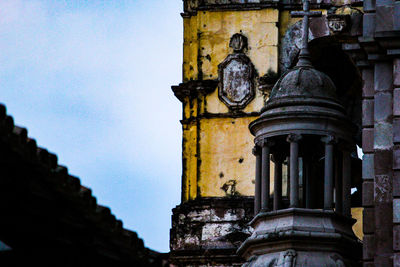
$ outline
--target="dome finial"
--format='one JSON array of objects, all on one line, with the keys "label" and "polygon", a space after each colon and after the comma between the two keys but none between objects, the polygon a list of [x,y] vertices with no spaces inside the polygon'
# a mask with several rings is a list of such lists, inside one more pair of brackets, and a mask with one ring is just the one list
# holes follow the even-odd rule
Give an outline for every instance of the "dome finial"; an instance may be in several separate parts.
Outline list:
[{"label": "dome finial", "polygon": [[318,17],[322,15],[322,12],[318,11],[310,11],[310,4],[309,0],[303,0],[303,11],[297,11],[291,12],[292,17],[303,17],[303,21],[302,28],[303,26],[302,41],[302,48],[301,48],[298,62],[296,66],[301,67],[306,67],[306,66],[310,67],[312,66],[310,58],[310,54],[308,48],[308,43],[309,21],[309,17]]}]

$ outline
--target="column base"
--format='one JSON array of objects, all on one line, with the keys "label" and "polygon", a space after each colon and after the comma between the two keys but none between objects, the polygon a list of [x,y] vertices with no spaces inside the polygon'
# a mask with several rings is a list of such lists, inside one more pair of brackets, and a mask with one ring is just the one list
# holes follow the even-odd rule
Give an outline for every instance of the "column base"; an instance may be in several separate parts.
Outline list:
[{"label": "column base", "polygon": [[334,267],[341,266],[359,266],[362,252],[361,242],[354,234],[352,230],[352,226],[356,221],[351,218],[345,217],[328,210],[290,208],[288,209],[264,213],[260,213],[249,223],[254,229],[253,234],[242,244],[238,250],[238,254],[244,257],[248,261],[242,266],[288,266],[292,267],[299,266],[330,266]]}]

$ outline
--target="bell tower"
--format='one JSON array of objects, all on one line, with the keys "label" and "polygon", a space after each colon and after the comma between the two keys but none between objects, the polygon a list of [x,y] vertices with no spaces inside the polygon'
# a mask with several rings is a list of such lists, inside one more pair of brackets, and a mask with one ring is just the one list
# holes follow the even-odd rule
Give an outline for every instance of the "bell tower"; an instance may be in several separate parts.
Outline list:
[{"label": "bell tower", "polygon": [[183,23],[184,27],[183,58],[183,82],[177,86],[171,86],[175,96],[181,101],[183,109],[182,120],[182,202],[173,210],[171,236],[171,258],[173,263],[180,266],[200,266],[206,264],[213,266],[239,266],[243,261],[236,253],[237,248],[251,233],[251,229],[247,224],[253,216],[254,174],[253,138],[248,130],[249,123],[257,118],[268,93],[264,89],[277,78],[278,62],[279,11],[275,0],[262,4],[256,1],[204,1],[184,0]]},{"label": "bell tower", "polygon": [[[246,239],[251,241],[254,228],[248,224],[256,214],[289,208],[299,209],[307,203],[313,207],[320,205],[322,196],[319,192],[323,185],[319,179],[315,194],[306,195],[307,187],[314,183],[292,182],[289,173],[295,174],[296,164],[288,159],[290,148],[294,151],[297,143],[298,158],[302,158],[303,150],[311,150],[305,145],[311,137],[288,129],[276,138],[264,138],[264,124],[253,123],[279,108],[280,90],[272,90],[280,75],[296,65],[301,46],[301,36],[300,17],[292,17],[289,12],[302,9],[302,1],[256,0],[184,0],[183,25],[184,29],[183,48],[182,82],[171,89],[182,105],[182,190],[181,203],[173,210],[170,237],[170,261],[177,266],[241,266],[251,254],[249,242],[243,243]],[[343,108],[335,100],[335,86],[327,75],[323,75],[303,60],[307,57],[303,49],[300,67],[290,75],[290,82],[297,79],[302,83],[316,84],[315,89],[330,110],[345,119]],[[318,136],[318,154],[326,150],[321,138],[325,137],[328,147],[332,146],[335,154],[352,133],[344,133],[333,136],[330,129]],[[320,11],[325,14],[340,1],[312,1],[311,9]],[[313,159],[304,157],[304,161],[297,161],[298,179],[304,179],[300,171],[321,172],[321,168],[314,169],[301,166],[310,166]],[[264,102],[275,97],[274,105],[264,107]],[[261,161],[261,153],[271,155],[268,160]],[[315,11],[306,10],[307,16],[316,15]],[[339,161],[334,160],[333,170]],[[294,206],[290,204],[290,199],[295,200]],[[290,198],[297,191],[298,197]],[[346,222],[353,222],[349,215]],[[254,149],[254,138],[256,134],[256,146]],[[241,254],[236,252],[241,245]],[[278,83],[289,82],[281,79]],[[336,145],[336,140],[340,140],[340,145]],[[346,230],[351,232],[351,224]],[[268,176],[272,179],[260,179]],[[280,182],[274,183],[274,177]],[[347,128],[352,129],[351,122]]]}]

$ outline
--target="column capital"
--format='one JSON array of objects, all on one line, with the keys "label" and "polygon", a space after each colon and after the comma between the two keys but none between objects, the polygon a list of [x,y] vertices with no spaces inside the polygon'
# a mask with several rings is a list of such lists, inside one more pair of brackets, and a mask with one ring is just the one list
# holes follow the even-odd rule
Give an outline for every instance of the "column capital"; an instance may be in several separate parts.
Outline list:
[{"label": "column capital", "polygon": [[265,147],[265,146],[270,147],[274,145],[276,143],[269,138],[265,138],[261,140],[260,139],[257,143],[256,141],[256,146]]},{"label": "column capital", "polygon": [[327,135],[327,136],[320,138],[322,139],[320,140],[326,144],[333,144],[337,143],[338,140],[337,139],[334,135]]},{"label": "column capital", "polygon": [[296,143],[303,138],[302,137],[300,134],[289,134],[287,137],[286,141],[289,142],[294,142]]},{"label": "column capital", "polygon": [[255,157],[256,156],[260,155],[260,151],[259,146],[255,145],[252,149],[252,153]]},{"label": "column capital", "polygon": [[272,154],[271,160],[275,163],[283,163],[285,159],[285,156],[283,154],[279,154],[275,153],[276,154]]}]

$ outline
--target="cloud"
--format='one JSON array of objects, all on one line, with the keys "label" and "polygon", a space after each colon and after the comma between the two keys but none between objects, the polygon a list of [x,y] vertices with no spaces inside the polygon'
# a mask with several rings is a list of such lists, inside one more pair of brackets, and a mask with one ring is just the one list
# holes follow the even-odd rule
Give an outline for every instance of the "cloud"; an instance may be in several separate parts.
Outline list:
[{"label": "cloud", "polygon": [[71,173],[80,177],[83,183],[93,188],[99,202],[110,206],[116,215],[124,220],[126,226],[135,230],[145,239],[146,245],[167,252],[171,209],[179,201],[180,173],[181,132],[179,122],[181,112],[180,105],[171,92],[170,85],[178,83],[181,78],[181,56],[182,30],[179,1],[158,0],[150,1],[84,1],[44,1],[2,0],[0,5],[0,82],[3,88],[3,100],[17,123],[27,126],[31,136],[37,138],[39,145],[47,147],[58,154],[61,162],[69,167]]}]

